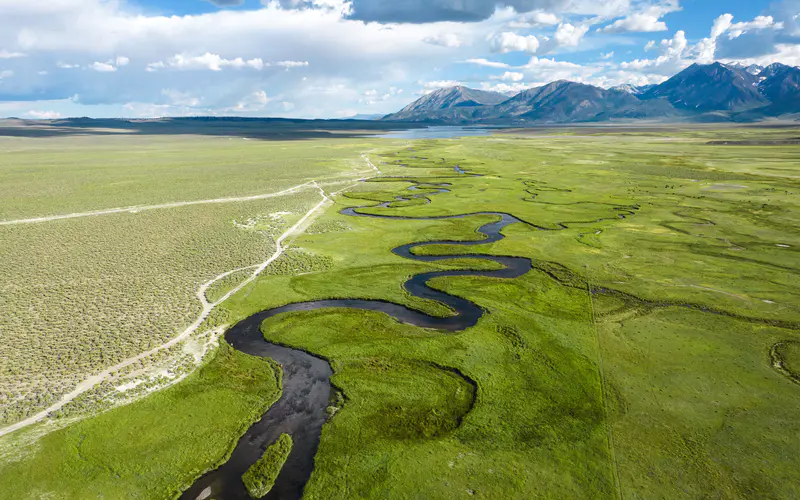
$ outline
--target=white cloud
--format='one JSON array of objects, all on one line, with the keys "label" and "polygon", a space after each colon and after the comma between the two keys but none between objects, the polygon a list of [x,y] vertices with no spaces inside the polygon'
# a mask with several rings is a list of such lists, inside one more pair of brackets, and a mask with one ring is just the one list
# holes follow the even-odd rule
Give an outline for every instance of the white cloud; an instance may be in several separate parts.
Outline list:
[{"label": "white cloud", "polygon": [[1,71],[0,72],[0,79],[8,78],[14,75],[14,72],[11,70],[3,70]]},{"label": "white cloud", "polygon": [[428,44],[451,48],[458,48],[466,45],[466,42],[458,35],[454,33],[445,33],[424,37],[423,41]]},{"label": "white cloud", "polygon": [[541,85],[558,80],[568,80],[584,82],[592,76],[602,71],[603,66],[586,65],[582,65],[566,61],[559,61],[554,58],[548,59],[549,58],[532,57],[525,65],[517,67],[525,76],[528,81],[536,82],[536,85]]},{"label": "white cloud", "polygon": [[524,78],[524,74],[517,72],[506,71],[503,75],[497,76],[491,76],[490,78],[494,80],[508,81],[513,82],[521,82]]},{"label": "white cloud", "polygon": [[357,101],[361,104],[373,105],[377,103],[386,101],[402,94],[405,90],[392,86],[387,91],[381,92],[376,89],[369,89],[363,92],[361,98]]},{"label": "white cloud", "polygon": [[[673,38],[663,40],[658,44],[652,41],[646,45],[645,50],[659,49],[659,56],[654,59],[641,59],[621,63],[620,67],[623,71],[646,72],[653,74],[670,76],[693,63],[708,64],[715,61],[717,57],[717,45],[723,35],[727,33],[729,39],[734,39],[750,31],[756,31],[770,29],[779,30],[783,28],[783,24],[770,16],[759,16],[748,22],[733,23],[733,15],[726,13],[719,16],[713,21],[709,36],[700,40],[693,45],[689,44],[683,31],[677,31]],[[759,57],[743,59],[743,58],[725,60],[729,62],[740,62],[744,64],[768,64],[772,62],[779,61],[792,64],[794,45],[786,44],[776,44],[772,53]]]},{"label": "white cloud", "polygon": [[503,54],[511,52],[525,52],[533,54],[538,50],[540,43],[536,36],[532,35],[526,36],[522,36],[512,32],[504,32],[493,35],[489,40],[490,50],[495,53],[499,53]]},{"label": "white cloud", "polygon": [[610,51],[612,52],[605,53],[601,53],[601,59],[608,60],[614,57],[614,51]]},{"label": "white cloud", "polygon": [[246,61],[245,62],[245,66],[257,70],[261,70],[265,67],[269,65],[270,64],[264,63],[264,61],[260,58],[254,58]]},{"label": "white cloud", "polygon": [[710,38],[715,39],[717,38],[727,31],[732,25],[733,15],[728,13],[725,13],[716,18],[713,23],[711,31]]},{"label": "white cloud", "polygon": [[453,80],[440,80],[438,81],[420,82],[425,90],[433,90],[457,86],[461,86],[463,83]]},{"label": "white cloud", "polygon": [[776,23],[772,16],[758,16],[752,20],[754,21],[736,23],[729,26],[729,39],[737,38],[748,31],[768,29],[782,29],[784,25],[782,23]]},{"label": "white cloud", "polygon": [[488,60],[484,58],[471,58],[473,59],[468,59],[464,62],[468,63],[486,67],[497,68],[509,68],[510,66],[509,64],[501,62]]},{"label": "white cloud", "polygon": [[560,18],[555,14],[542,11],[537,11],[522,15],[509,23],[508,26],[515,29],[524,28],[537,28],[556,25],[560,22]]},{"label": "white cloud", "polygon": [[91,64],[90,63],[89,68],[99,72],[113,72],[117,71],[117,68],[111,64],[107,63],[99,62],[95,62]]},{"label": "white cloud", "polygon": [[676,32],[675,36],[671,39],[666,39],[661,41],[660,48],[662,56],[672,59],[678,58],[682,56],[688,45],[688,43],[684,31],[681,30]]},{"label": "white cloud", "polygon": [[737,38],[750,31],[758,31],[768,29],[773,29],[778,30],[783,29],[784,23],[780,22],[776,22],[772,16],[758,16],[751,21],[736,23],[732,23],[733,15],[726,13],[715,19],[709,37],[701,40],[697,43],[693,50],[697,61],[701,63],[709,63],[714,61],[716,57],[717,47],[717,41],[723,34],[728,33],[728,38],[733,39]]},{"label": "white cloud", "polygon": [[27,54],[20,52],[14,52],[3,49],[0,49],[0,59],[10,59],[26,57],[28,55]]},{"label": "white cloud", "polygon": [[[246,61],[240,57],[233,59],[226,59],[217,54],[208,52],[197,56],[190,56],[182,54],[177,54],[173,56],[165,62],[165,66],[182,70],[203,70],[220,71],[225,67],[243,68],[247,65]],[[158,63],[152,63],[152,68]]]},{"label": "white cloud", "polygon": [[306,61],[299,61],[287,60],[274,63],[269,63],[258,57],[245,60],[244,58],[240,57],[229,59],[224,58],[217,54],[206,52],[205,54],[194,56],[190,56],[183,54],[177,54],[164,61],[159,61],[147,64],[147,71],[152,72],[162,69],[169,68],[191,71],[198,70],[208,70],[216,72],[222,71],[224,68],[243,69],[248,68],[260,71],[268,67],[274,66],[287,69],[301,67],[306,67],[310,64]]},{"label": "white cloud", "polygon": [[637,32],[652,32],[665,31],[668,29],[665,22],[660,21],[658,17],[644,13],[637,13],[616,21],[602,29],[596,30],[599,32],[614,33]]},{"label": "white cloud", "polygon": [[701,40],[692,48],[697,61],[704,64],[713,62],[715,58],[717,39],[724,33],[729,30],[732,25],[733,15],[727,13],[721,15],[714,20],[709,37]]},{"label": "white cloud", "polygon": [[728,61],[731,62],[738,62],[745,65],[758,64],[756,65],[766,66],[773,63],[778,62],[789,65],[796,66],[800,66],[800,44],[777,44],[771,53],[761,56],[748,58],[744,58]]},{"label": "white cloud", "polygon": [[287,69],[301,67],[306,67],[310,65],[307,61],[281,61],[274,64],[277,66],[282,67]]},{"label": "white cloud", "polygon": [[559,46],[573,47],[578,45],[584,36],[588,31],[590,26],[588,24],[575,26],[569,23],[563,23],[558,25],[554,37],[555,40]]},{"label": "white cloud", "polygon": [[60,118],[61,114],[57,112],[51,111],[42,111],[32,110],[25,113],[29,117],[35,119],[47,120]]},{"label": "white cloud", "polygon": [[[365,89],[412,88],[418,78],[426,81],[455,79],[449,72],[458,62],[485,55],[473,47],[520,15],[508,9],[501,9],[486,21],[388,25],[348,20],[334,3],[332,8],[290,9],[268,1],[259,9],[214,11],[205,14],[161,16],[137,9],[135,3],[118,0],[53,0],[49,2],[0,0],[0,49],[30,54],[32,65],[41,62],[41,67],[52,66],[57,61],[88,70],[66,74],[64,69],[42,76],[30,71],[19,71],[13,87],[4,82],[4,93],[11,99],[62,99],[80,93],[82,103],[70,104],[68,114],[91,102],[91,112],[117,113],[126,104],[133,103],[136,112],[184,113],[182,108],[165,104],[161,89],[176,89],[202,98],[202,103],[209,111],[233,108],[249,94],[263,87],[271,95],[291,95],[319,80],[338,78],[349,92],[337,99],[323,99],[316,93],[270,102],[266,111],[279,114],[285,110],[280,102],[292,102],[295,117],[329,116],[336,110],[357,107]],[[124,78],[115,79],[113,88],[104,75],[88,68],[96,62],[123,70],[116,57],[128,58]],[[401,108],[408,95],[392,95],[369,112],[388,112]],[[446,50],[424,41],[437,40],[451,46]],[[298,62],[277,66],[277,61]],[[196,71],[204,71],[203,78],[198,78]]]},{"label": "white cloud", "polygon": [[[387,89],[405,87],[410,93],[417,89],[416,81],[453,83],[458,79],[495,84],[543,83],[562,78],[605,85],[627,77],[634,83],[657,80],[695,61],[705,61],[719,54],[729,58],[756,36],[762,37],[758,50],[745,46],[751,54],[793,58],[790,28],[779,28],[782,22],[794,30],[791,17],[772,9],[766,15],[741,23],[722,20],[714,35],[691,46],[683,33],[660,37],[647,47],[657,53],[619,66],[616,62],[638,38],[607,35],[613,31],[657,29],[665,19],[661,12],[678,4],[667,0],[536,0],[539,10],[523,14],[503,6],[485,21],[394,24],[355,21],[341,14],[352,6],[343,0],[315,0],[319,8],[293,9],[265,0],[259,9],[221,10],[202,14],[163,16],[136,7],[136,2],[121,0],[0,0],[0,58],[4,54],[27,54],[27,59],[4,57],[1,68],[15,71],[14,77],[3,81],[4,96],[12,102],[31,100],[58,101],[80,93],[81,99],[68,105],[26,105],[14,112],[20,116],[30,109],[48,109],[67,115],[84,109],[112,114],[121,113],[122,106],[130,103],[135,113],[179,114],[226,113],[292,114],[301,117],[330,116],[345,109],[361,112],[389,112],[401,108],[411,97]],[[461,5],[468,12],[474,4],[496,4],[482,0],[425,0],[431,10],[438,5]],[[112,79],[96,71],[103,64],[114,68],[126,77]],[[523,74],[523,80],[492,80],[491,73]],[[518,57],[524,53],[540,56],[519,67]],[[257,111],[259,92],[265,92],[270,101]],[[567,61],[595,56],[597,63],[575,64]],[[164,94],[163,88],[184,93],[186,100]],[[587,35],[591,26],[608,30],[604,33]],[[517,53],[489,58],[491,44],[496,53]],[[386,8],[408,3],[384,0]],[[47,75],[36,74],[42,68],[52,69]],[[540,58],[553,53],[560,60]],[[84,68],[68,73],[67,68]]]},{"label": "white cloud", "polygon": [[526,84],[522,83],[513,83],[509,84],[505,83],[498,83],[494,84],[487,82],[483,82],[480,89],[488,91],[497,92],[509,95],[514,95],[529,88]]},{"label": "white cloud", "polygon": [[611,24],[605,27],[597,30],[598,32],[615,33],[638,32],[652,32],[667,31],[667,24],[661,20],[664,16],[670,13],[681,9],[678,0],[667,0],[654,4],[647,4],[643,10],[635,12],[615,21]]},{"label": "white cloud", "polygon": [[262,90],[258,90],[249,94],[237,102],[235,106],[231,111],[241,112],[246,111],[259,111],[264,110],[267,105],[275,99],[267,96],[266,91]]},{"label": "white cloud", "polygon": [[167,66],[161,61],[157,61],[159,62],[149,63],[147,64],[146,69],[147,72],[152,72],[156,71],[160,69],[163,69]]},{"label": "white cloud", "polygon": [[[640,59],[621,63],[620,68],[626,70],[639,70],[648,69],[652,71],[659,69],[664,72],[676,72],[689,64],[683,63],[683,57],[688,47],[688,43],[684,31],[678,30],[672,39],[664,39],[657,45],[659,52],[659,56],[655,59]],[[654,42],[647,45],[647,50],[657,47]]]}]

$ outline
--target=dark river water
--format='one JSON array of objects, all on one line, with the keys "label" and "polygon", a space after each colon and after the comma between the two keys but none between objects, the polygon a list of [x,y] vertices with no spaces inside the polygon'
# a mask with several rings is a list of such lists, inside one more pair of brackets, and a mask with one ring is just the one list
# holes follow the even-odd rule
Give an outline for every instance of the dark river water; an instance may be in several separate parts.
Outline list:
[{"label": "dark river water", "polygon": [[[423,273],[411,277],[403,286],[413,296],[437,301],[450,307],[456,314],[445,318],[434,317],[398,304],[376,300],[321,300],[290,304],[256,313],[233,326],[225,335],[226,341],[237,350],[252,355],[272,358],[283,366],[283,387],[281,399],[270,408],[257,423],[253,424],[239,441],[230,459],[220,467],[200,477],[180,498],[188,500],[211,498],[218,500],[237,500],[250,498],[240,478],[262,455],[265,449],[283,433],[290,434],[295,444],[271,491],[265,498],[294,500],[302,497],[304,487],[313,471],[315,455],[319,445],[322,427],[328,418],[326,410],[331,396],[330,378],[333,372],[326,361],[305,352],[266,342],[260,330],[261,323],[274,316],[285,313],[323,309],[359,309],[384,313],[403,323],[450,332],[457,332],[475,325],[485,312],[481,307],[465,299],[433,289],[426,284],[432,279],[445,276],[479,276],[510,279],[526,274],[533,267],[530,259],[519,257],[502,257],[478,254],[428,256],[414,255],[411,250],[438,244],[470,246],[498,241],[504,238],[500,231],[507,226],[521,221],[512,215],[492,212],[435,217],[412,217],[364,214],[359,211],[365,208],[384,208],[392,202],[369,207],[348,208],[341,211],[343,215],[391,220],[436,220],[462,218],[478,215],[494,215],[499,220],[484,225],[478,231],[487,237],[479,241],[434,241],[406,244],[391,250],[396,255],[416,261],[431,262],[455,258],[490,260],[502,265],[503,269],[491,271],[454,270]],[[410,191],[426,188],[427,193],[396,197],[398,201],[430,196],[430,189],[446,193],[448,184],[415,184]]]}]

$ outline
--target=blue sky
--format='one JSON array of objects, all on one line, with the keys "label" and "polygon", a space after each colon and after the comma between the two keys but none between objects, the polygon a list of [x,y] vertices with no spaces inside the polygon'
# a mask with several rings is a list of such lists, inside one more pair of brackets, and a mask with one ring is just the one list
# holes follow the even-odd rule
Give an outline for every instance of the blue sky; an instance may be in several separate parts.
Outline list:
[{"label": "blue sky", "polygon": [[722,62],[765,65],[773,62],[800,65],[800,0],[759,1],[653,0],[267,0],[0,0],[0,116],[43,118],[75,116],[132,117],[212,115],[323,117],[329,118],[393,112],[434,88],[458,84],[510,93],[562,78],[601,86],[658,83],[693,63]]}]

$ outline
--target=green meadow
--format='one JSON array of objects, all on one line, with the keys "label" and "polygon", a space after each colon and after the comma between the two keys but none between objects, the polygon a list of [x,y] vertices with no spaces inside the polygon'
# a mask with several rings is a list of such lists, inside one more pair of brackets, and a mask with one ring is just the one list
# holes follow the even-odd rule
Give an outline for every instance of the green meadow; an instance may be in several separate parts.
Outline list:
[{"label": "green meadow", "polygon": [[[494,262],[457,258],[429,263],[409,261],[391,253],[392,248],[411,242],[483,239],[476,229],[495,218],[479,212],[506,212],[526,222],[506,227],[502,241],[474,246],[438,245],[416,250],[431,254],[492,254],[531,258],[534,270],[513,280],[472,277],[437,278],[431,286],[478,303],[487,312],[475,327],[456,333],[416,328],[375,312],[326,310],[279,315],[261,326],[265,339],[298,348],[330,360],[339,394],[323,434],[304,498],[486,498],[797,498],[800,494],[800,260],[800,151],[796,145],[755,145],[797,136],[797,129],[692,127],[632,130],[602,127],[506,132],[485,137],[360,144],[382,174],[333,197],[335,202],[267,271],[220,306],[231,323],[262,310],[294,302],[331,298],[382,299],[441,316],[452,314],[444,305],[408,295],[401,285],[413,274],[446,269],[494,269]],[[222,344],[214,358],[184,381],[164,391],[36,438],[44,430],[38,426],[1,439],[0,487],[16,498],[109,498],[125,491],[128,498],[165,498],[177,493],[201,473],[222,460],[249,423],[277,397],[276,378],[268,362],[234,352]],[[463,219],[395,220],[343,216],[338,210],[355,206],[363,213],[424,217],[476,213]],[[407,190],[412,181],[450,184],[450,192],[434,194],[434,189]],[[150,471],[158,457],[180,455],[154,477],[129,471]],[[430,196],[375,209],[374,205],[416,193]],[[128,439],[134,421],[139,439]],[[455,166],[481,177],[456,173]]]}]

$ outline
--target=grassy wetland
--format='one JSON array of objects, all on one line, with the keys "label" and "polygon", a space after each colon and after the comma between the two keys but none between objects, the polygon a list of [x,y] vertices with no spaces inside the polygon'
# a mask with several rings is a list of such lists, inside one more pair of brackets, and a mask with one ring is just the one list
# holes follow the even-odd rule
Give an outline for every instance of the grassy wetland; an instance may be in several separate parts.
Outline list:
[{"label": "grassy wetland", "polygon": [[[797,135],[796,128],[697,128],[664,130],[567,129],[510,132],[484,137],[432,141],[352,143],[354,163],[364,150],[381,173],[343,193],[271,267],[219,306],[220,324],[232,324],[257,312],[291,303],[325,299],[374,299],[396,303],[439,317],[454,314],[442,304],[410,294],[402,285],[412,275],[434,271],[495,268],[495,262],[467,257],[471,254],[526,257],[533,270],[512,280],[463,275],[434,278],[430,286],[478,304],[485,312],[476,325],[455,333],[403,324],[382,313],[348,309],[325,309],[276,315],[260,325],[265,340],[309,352],[330,362],[334,394],[304,498],[738,498],[796,498],[800,493],[800,296],[796,284],[800,274],[800,176],[797,146],[779,142]],[[64,498],[97,498],[125,491],[130,498],[163,498],[178,494],[203,472],[223,462],[243,430],[276,400],[280,382],[270,362],[233,351],[222,342],[200,369],[167,390],[39,437],[40,426],[3,437],[0,486],[17,498],[37,498],[53,492]],[[483,240],[476,229],[499,218],[482,212],[510,213],[522,221],[505,227],[500,241],[469,246],[443,244],[412,248],[414,254],[465,256],[432,262],[405,259],[391,250],[411,242]],[[339,213],[348,206],[363,214],[421,217],[476,214],[460,219],[407,220],[354,217]],[[158,454],[179,454],[151,481],[142,480]],[[198,437],[223,426],[213,441]],[[139,440],[126,438],[134,420]],[[230,408],[215,412],[217,398]]]}]

